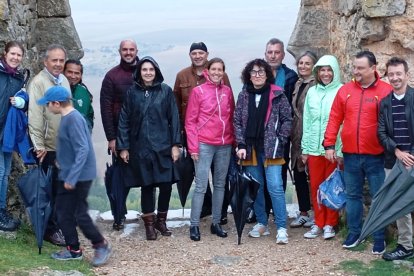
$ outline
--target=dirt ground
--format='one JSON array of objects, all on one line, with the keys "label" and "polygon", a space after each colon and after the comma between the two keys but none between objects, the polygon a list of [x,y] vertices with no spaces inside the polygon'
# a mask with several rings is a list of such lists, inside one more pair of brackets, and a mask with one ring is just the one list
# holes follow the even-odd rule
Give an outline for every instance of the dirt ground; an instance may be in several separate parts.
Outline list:
[{"label": "dirt ground", "polygon": [[[189,226],[184,226],[172,229],[174,234],[170,237],[159,236],[156,241],[146,241],[144,228],[141,220],[132,222],[128,231],[113,231],[110,222],[98,222],[100,228],[111,243],[113,248],[113,255],[108,264],[94,270],[97,275],[308,275],[346,275],[340,268],[338,264],[345,260],[359,260],[367,263],[379,257],[371,255],[371,245],[367,246],[366,250],[359,252],[344,250],[341,245],[342,238],[338,237],[325,241],[320,237],[313,240],[304,239],[303,234],[308,230],[304,228],[288,229],[289,241],[288,245],[278,245],[275,241],[276,230],[273,223],[270,229],[271,235],[255,239],[247,236],[248,231],[252,228],[252,224],[246,224],[241,245],[237,245],[237,234],[231,214],[229,214],[229,223],[223,227],[228,233],[228,238],[221,238],[211,234],[209,229],[211,218],[203,218],[200,226],[201,242],[192,242],[189,237]],[[89,245],[85,249],[86,256],[90,258],[93,254]]]}]

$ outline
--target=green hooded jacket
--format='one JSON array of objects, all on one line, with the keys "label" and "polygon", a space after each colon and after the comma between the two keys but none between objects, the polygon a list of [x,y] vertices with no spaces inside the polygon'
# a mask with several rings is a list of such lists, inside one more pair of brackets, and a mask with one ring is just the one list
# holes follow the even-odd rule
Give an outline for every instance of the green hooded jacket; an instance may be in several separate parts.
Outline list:
[{"label": "green hooded jacket", "polygon": [[[333,79],[331,83],[325,85],[318,81],[316,85],[310,88],[307,94],[304,105],[303,122],[303,134],[301,144],[302,150],[302,154],[307,154],[315,156],[325,155],[325,151],[322,143],[324,138],[324,134],[326,129],[332,104],[337,93],[342,84],[340,78],[340,71],[337,59],[331,55],[324,55],[318,60],[313,69],[313,73],[316,79],[318,80],[318,71],[320,67],[329,66],[332,68],[333,74]],[[342,145],[339,134],[336,145],[336,154],[342,158]]]}]

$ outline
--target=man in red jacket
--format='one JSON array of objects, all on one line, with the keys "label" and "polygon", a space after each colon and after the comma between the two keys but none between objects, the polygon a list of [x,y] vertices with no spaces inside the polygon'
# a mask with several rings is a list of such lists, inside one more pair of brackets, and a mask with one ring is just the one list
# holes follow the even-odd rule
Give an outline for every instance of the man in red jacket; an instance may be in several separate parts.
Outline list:
[{"label": "man in red jacket", "polygon": [[[108,150],[112,153],[113,159],[117,158],[116,145],[116,141],[119,117],[123,101],[127,91],[133,84],[133,74],[135,70],[138,59],[137,55],[138,51],[136,41],[129,39],[121,41],[119,51],[121,59],[120,64],[108,71],[103,80],[100,95],[100,104],[102,121],[106,137],[108,141]],[[121,230],[124,226],[124,218],[120,221],[115,221],[112,227],[116,230]],[[129,189],[126,189],[125,194],[125,202],[129,191]],[[126,213],[126,204],[125,206],[125,215]]]},{"label": "man in red jacket", "polygon": [[[341,136],[343,147],[342,151],[344,156],[344,179],[346,187],[346,211],[348,235],[343,244],[343,248],[351,248],[355,247],[362,228],[363,206],[363,186],[367,177],[371,196],[374,196],[384,181],[385,176],[384,169],[384,150],[379,141],[377,135],[379,104],[382,99],[391,92],[392,87],[381,80],[376,70],[376,59],[373,53],[369,51],[361,51],[355,57],[353,63],[353,71],[354,79],[340,88],[333,103],[323,143],[326,151],[326,158],[332,161],[336,158],[335,145],[337,135],[342,124]],[[371,253],[379,255],[385,252],[384,229],[380,229],[374,233],[374,245]]]}]

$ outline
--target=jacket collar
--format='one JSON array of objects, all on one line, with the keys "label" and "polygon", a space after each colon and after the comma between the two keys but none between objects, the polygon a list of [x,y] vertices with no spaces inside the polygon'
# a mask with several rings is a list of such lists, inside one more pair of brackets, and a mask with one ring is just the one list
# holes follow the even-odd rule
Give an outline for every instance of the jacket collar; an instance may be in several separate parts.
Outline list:
[{"label": "jacket collar", "polygon": [[134,64],[131,64],[126,62],[122,59],[121,58],[120,65],[120,66],[123,70],[133,72],[136,68],[137,64],[139,61],[139,60],[138,56],[137,56]]},{"label": "jacket collar", "polygon": [[363,88],[359,82],[357,82],[353,77],[352,82],[356,85],[362,90],[367,89],[369,88],[378,86],[378,85],[381,80],[381,79],[377,71],[374,72],[376,80],[372,83],[369,87]]}]

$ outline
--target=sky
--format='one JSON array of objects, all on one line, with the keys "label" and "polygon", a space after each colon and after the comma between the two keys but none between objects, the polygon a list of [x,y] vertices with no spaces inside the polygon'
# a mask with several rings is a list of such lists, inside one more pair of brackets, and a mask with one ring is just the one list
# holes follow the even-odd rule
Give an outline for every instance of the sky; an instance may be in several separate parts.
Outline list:
[{"label": "sky", "polygon": [[[105,150],[107,144],[103,131],[100,117],[99,100],[100,85],[106,71],[119,63],[120,59],[116,51],[120,41],[127,38],[135,39],[138,45],[140,58],[146,55],[153,56],[160,66],[166,85],[174,86],[176,74],[182,69],[190,65],[189,48],[192,42],[201,41],[205,42],[209,51],[209,57],[219,57],[223,59],[226,65],[226,71],[229,77],[235,96],[239,93],[242,86],[240,78],[240,74],[246,63],[255,58],[264,58],[265,44],[271,37],[276,37],[284,41],[287,47],[290,36],[294,28],[301,0],[249,0],[212,0],[206,1],[180,0],[162,0],[148,1],[126,0],[69,0],[71,8],[71,14],[84,49],[85,55],[82,61],[85,67],[83,79],[94,95],[95,125],[93,132],[93,138],[95,150],[97,156],[99,173],[102,177],[105,167],[105,161],[109,160]],[[286,52],[285,62],[288,66],[296,70],[293,57]],[[106,54],[102,49],[112,48],[113,54]]]},{"label": "sky", "polygon": [[[229,76],[233,86],[239,90],[241,86],[239,76],[244,66],[249,60],[263,56],[266,42],[273,37],[278,37],[287,44],[296,21],[300,0],[291,0],[287,1],[277,0],[256,0],[252,1],[240,0],[210,0],[205,2],[188,0],[164,0],[148,1],[124,0],[120,1],[106,0],[70,0],[73,19],[84,48],[95,48],[103,46],[118,46],[121,39],[132,38],[136,40],[140,51],[139,56],[152,55],[159,63],[167,84],[173,86],[176,73],[181,69],[189,65],[188,49],[192,42],[199,41],[205,42],[210,52],[209,58],[217,56],[222,58],[226,63]],[[293,59],[288,53],[285,61],[289,65],[293,65]],[[114,60],[115,64],[119,62],[119,57],[115,55]]]}]

